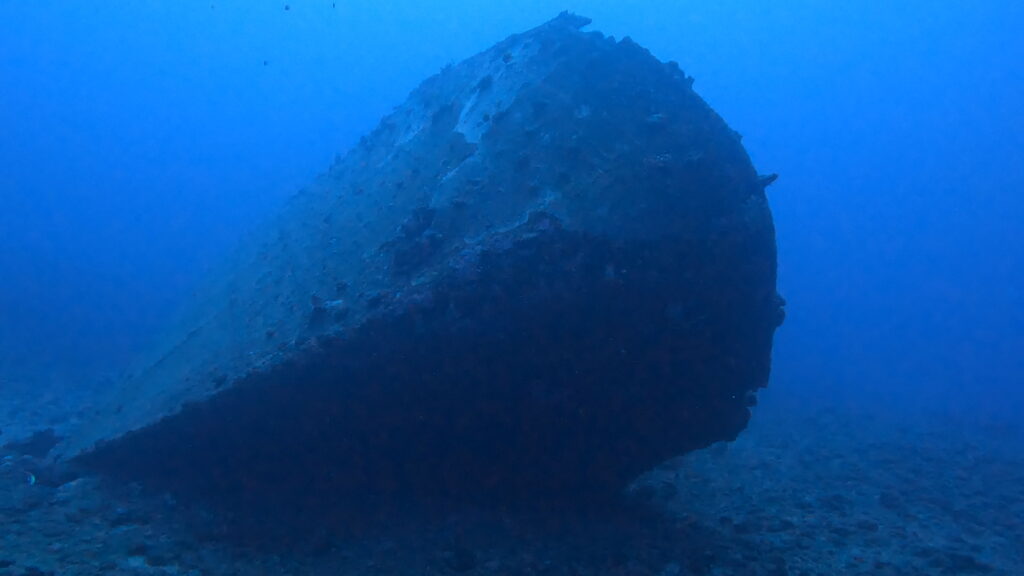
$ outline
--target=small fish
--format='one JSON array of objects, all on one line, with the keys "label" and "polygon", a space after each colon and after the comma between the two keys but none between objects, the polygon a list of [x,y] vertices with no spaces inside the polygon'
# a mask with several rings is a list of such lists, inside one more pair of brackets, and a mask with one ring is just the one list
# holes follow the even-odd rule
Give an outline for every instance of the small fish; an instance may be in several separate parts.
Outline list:
[{"label": "small fish", "polygon": [[36,484],[37,480],[36,476],[32,473],[28,472],[26,472],[28,484],[33,487]]}]

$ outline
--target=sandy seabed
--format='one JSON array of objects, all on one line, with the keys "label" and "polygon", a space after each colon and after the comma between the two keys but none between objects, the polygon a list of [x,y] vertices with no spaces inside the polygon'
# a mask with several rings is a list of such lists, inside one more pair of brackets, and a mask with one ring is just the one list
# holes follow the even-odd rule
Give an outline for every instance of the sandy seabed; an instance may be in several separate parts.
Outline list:
[{"label": "sandy seabed", "polygon": [[455,506],[425,511],[398,509],[335,519],[332,527],[269,515],[243,518],[133,486],[95,478],[55,476],[15,442],[43,426],[60,430],[74,419],[74,410],[87,399],[6,386],[0,412],[0,505],[0,576],[79,575],[337,575],[444,574],[631,575],[1024,574],[1024,446],[1019,429],[945,417],[889,418],[846,406],[826,408],[767,402],[757,409],[749,429],[738,440],[670,461],[638,481],[615,507],[584,512],[546,508],[532,510]]}]

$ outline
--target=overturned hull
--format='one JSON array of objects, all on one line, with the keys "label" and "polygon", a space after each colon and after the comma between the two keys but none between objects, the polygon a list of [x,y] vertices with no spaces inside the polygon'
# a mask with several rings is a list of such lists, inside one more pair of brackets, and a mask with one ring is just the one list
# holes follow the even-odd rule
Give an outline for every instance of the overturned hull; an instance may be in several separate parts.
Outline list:
[{"label": "overturned hull", "polygon": [[186,492],[233,496],[356,494],[478,494],[525,497],[611,493],[663,459],[736,436],[745,427],[755,391],[768,381],[772,335],[781,320],[781,300],[775,292],[775,235],[763,187],[736,135],[691,89],[692,80],[627,39],[620,42],[580,30],[589,21],[565,14],[538,28],[510,39],[429,79],[325,175],[296,196],[280,216],[248,240],[159,350],[119,387],[90,424],[59,448],[62,456],[104,471]]}]

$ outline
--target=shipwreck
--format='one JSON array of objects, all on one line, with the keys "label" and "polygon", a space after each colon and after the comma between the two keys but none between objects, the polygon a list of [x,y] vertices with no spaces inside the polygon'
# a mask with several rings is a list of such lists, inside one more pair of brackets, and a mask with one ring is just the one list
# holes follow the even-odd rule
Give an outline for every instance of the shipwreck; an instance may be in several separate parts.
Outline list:
[{"label": "shipwreck", "polygon": [[737,135],[692,89],[693,80],[674,63],[660,61],[635,42],[584,30],[590,20],[566,13],[543,25],[512,37],[428,79],[366,136],[242,244],[153,351],[101,402],[92,418],[55,450],[59,458],[105,473],[183,492],[244,500],[284,494],[321,500],[332,494],[470,495],[508,499],[613,494],[639,474],[668,458],[735,437],[746,427],[757,390],[768,383],[773,335],[782,320],[782,300],[776,292],[776,242],[765,188],[774,178],[757,174]]}]

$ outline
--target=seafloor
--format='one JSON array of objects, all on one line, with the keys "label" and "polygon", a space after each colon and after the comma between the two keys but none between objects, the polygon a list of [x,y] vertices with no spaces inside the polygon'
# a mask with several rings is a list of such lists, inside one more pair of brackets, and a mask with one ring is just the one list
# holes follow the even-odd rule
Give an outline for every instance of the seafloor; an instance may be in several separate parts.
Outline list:
[{"label": "seafloor", "polygon": [[269,515],[245,518],[145,490],[86,477],[71,480],[48,472],[31,453],[46,447],[11,444],[38,427],[64,428],[88,400],[4,382],[0,391],[0,458],[0,575],[71,575],[454,574],[639,575],[1024,574],[1024,450],[1019,430],[935,415],[888,417],[862,409],[786,404],[767,398],[740,439],[668,463],[639,482],[614,510],[518,510],[442,506],[429,510],[404,508],[334,517],[334,527]]}]

